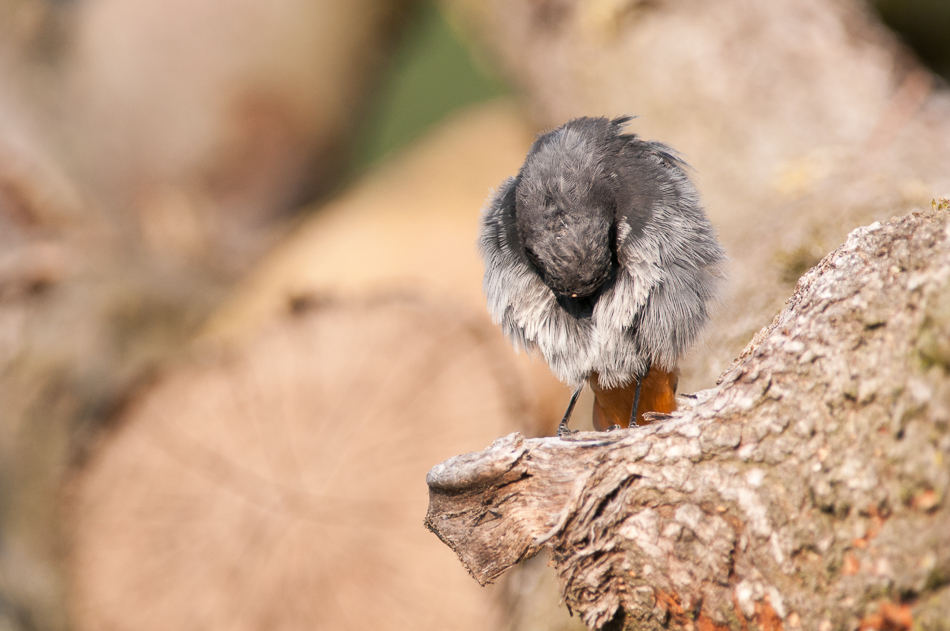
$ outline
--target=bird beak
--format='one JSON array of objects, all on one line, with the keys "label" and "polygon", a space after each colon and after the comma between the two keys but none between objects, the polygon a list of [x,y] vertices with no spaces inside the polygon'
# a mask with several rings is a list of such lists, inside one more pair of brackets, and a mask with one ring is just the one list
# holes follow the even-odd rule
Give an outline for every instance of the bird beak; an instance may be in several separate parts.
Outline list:
[{"label": "bird beak", "polygon": [[578,297],[577,296],[576,292],[575,294],[570,295],[574,298]]}]

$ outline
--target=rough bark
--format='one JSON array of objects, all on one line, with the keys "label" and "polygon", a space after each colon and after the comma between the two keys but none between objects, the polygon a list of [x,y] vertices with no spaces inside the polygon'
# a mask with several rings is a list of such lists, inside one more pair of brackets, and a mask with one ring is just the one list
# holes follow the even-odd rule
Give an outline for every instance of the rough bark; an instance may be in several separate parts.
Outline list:
[{"label": "rough bark", "polygon": [[753,340],[716,387],[685,399],[682,410],[647,427],[604,433],[580,433],[566,439],[505,436],[483,452],[459,456],[434,467],[429,473],[430,505],[425,524],[453,549],[480,584],[492,581],[513,565],[547,546],[559,577],[565,603],[593,629],[611,625],[631,629],[912,629],[945,629],[950,616],[950,351],[950,224],[946,210],[939,209],[861,228],[802,278],[783,312]]},{"label": "rough bark", "polygon": [[[576,115],[636,113],[633,132],[674,145],[693,166],[706,206],[730,258],[728,293],[702,344],[683,361],[681,385],[686,391],[709,388],[754,334],[779,311],[800,277],[857,227],[927,207],[932,197],[950,195],[950,98],[944,84],[919,65],[860,0],[780,0],[765,3],[748,0],[664,0],[644,2],[581,2],[574,0],[440,0],[461,28],[468,31],[522,96],[539,127],[553,127]],[[520,588],[514,597],[521,607],[537,612],[547,607],[551,594],[530,595]]]}]

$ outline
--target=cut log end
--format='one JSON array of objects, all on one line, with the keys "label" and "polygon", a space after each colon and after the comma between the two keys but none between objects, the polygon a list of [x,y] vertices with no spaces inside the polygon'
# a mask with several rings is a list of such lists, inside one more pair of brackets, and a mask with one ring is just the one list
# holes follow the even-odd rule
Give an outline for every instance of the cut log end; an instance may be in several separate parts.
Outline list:
[{"label": "cut log end", "polygon": [[[518,427],[525,408],[504,382],[503,342],[485,335],[468,311],[409,296],[387,299],[332,301],[305,308],[277,322],[241,350],[173,371],[137,397],[72,485],[70,595],[75,629],[133,628],[142,630],[180,628],[252,629],[353,628],[378,630],[412,628],[484,629],[499,626],[489,595],[480,591],[418,523],[426,504],[418,489],[428,464],[454,452],[469,450]],[[446,400],[459,405],[446,423]],[[445,489],[460,485],[444,478]]]}]

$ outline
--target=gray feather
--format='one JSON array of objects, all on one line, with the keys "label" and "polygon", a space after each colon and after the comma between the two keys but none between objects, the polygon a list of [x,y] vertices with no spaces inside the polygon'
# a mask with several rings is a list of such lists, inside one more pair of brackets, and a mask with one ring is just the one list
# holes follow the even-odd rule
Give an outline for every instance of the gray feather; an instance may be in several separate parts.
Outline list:
[{"label": "gray feather", "polygon": [[[596,371],[603,387],[618,387],[643,376],[650,364],[671,370],[708,320],[708,305],[717,293],[724,254],[681,160],[670,148],[621,133],[627,119],[579,118],[537,139],[517,177],[506,180],[492,196],[482,216],[479,246],[486,267],[484,287],[490,313],[516,348],[539,352],[559,379],[576,387]],[[573,282],[579,287],[597,287],[591,296],[575,300],[563,288]],[[599,277],[605,258],[612,261],[607,279]],[[592,305],[588,312],[564,306]],[[524,245],[527,238],[537,252]],[[598,231],[609,230],[609,240]]]}]

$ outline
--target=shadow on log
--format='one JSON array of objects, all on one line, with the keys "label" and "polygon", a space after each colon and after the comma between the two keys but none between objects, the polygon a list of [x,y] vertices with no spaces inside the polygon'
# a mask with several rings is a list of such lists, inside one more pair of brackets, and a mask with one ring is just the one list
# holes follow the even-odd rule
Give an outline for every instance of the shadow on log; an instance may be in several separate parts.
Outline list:
[{"label": "shadow on log", "polygon": [[592,628],[739,630],[755,625],[762,629],[943,629],[950,618],[950,430],[950,221],[940,208],[861,228],[801,279],[785,310],[753,340],[715,388],[683,399],[680,411],[647,427],[558,438],[525,439],[517,433],[499,439],[487,450],[450,459],[429,471],[430,504],[425,524],[453,549],[480,584],[491,582],[510,567],[548,546],[567,606]]}]

